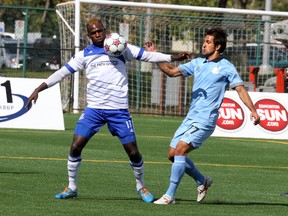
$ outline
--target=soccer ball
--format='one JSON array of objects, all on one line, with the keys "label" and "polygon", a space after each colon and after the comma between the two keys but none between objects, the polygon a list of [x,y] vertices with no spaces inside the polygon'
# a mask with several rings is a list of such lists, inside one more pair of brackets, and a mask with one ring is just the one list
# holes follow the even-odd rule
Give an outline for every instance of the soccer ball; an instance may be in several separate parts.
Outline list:
[{"label": "soccer ball", "polygon": [[122,55],[125,50],[127,46],[127,44],[125,38],[121,35],[117,33],[112,33],[108,35],[107,35],[105,40],[104,41],[104,48],[108,55],[113,56],[117,56],[115,57]]}]

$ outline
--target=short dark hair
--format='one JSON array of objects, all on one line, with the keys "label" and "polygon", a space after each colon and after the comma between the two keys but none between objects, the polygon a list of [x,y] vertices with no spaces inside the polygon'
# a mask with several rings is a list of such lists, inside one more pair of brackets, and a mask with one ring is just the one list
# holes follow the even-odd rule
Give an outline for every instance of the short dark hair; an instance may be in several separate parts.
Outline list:
[{"label": "short dark hair", "polygon": [[101,20],[97,18],[91,18],[91,19],[87,21],[86,28],[87,28],[87,32],[89,32],[89,28],[88,30],[89,26],[89,25],[94,24],[101,24],[103,27],[104,29],[104,26]]},{"label": "short dark hair", "polygon": [[217,27],[215,28],[209,29],[206,33],[206,35],[210,35],[214,36],[214,44],[215,46],[220,45],[221,45],[220,49],[219,50],[220,53],[223,53],[226,48],[227,38],[228,35],[227,35],[226,31],[221,28]]}]

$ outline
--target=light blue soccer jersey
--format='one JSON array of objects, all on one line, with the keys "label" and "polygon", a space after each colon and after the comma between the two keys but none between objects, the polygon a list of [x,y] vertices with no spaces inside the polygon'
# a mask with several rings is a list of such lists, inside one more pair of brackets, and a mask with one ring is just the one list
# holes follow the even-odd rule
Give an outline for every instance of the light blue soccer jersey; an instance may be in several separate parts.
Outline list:
[{"label": "light blue soccer jersey", "polygon": [[182,64],[178,66],[179,69],[184,76],[194,76],[193,89],[192,96],[192,100],[189,111],[186,118],[193,119],[193,121],[199,128],[206,129],[211,129],[215,128],[218,117],[218,109],[220,108],[226,89],[228,85],[233,88],[239,85],[243,85],[243,81],[238,74],[234,65],[227,60],[223,58],[218,59],[213,61],[207,60],[204,58],[197,58],[185,64]]}]

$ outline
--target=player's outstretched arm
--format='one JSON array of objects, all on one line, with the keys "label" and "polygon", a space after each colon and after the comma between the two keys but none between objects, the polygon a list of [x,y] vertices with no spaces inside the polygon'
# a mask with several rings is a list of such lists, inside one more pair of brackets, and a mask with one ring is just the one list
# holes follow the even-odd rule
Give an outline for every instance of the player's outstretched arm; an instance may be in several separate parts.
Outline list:
[{"label": "player's outstretched arm", "polygon": [[184,51],[181,52],[173,55],[171,57],[172,62],[173,61],[179,61],[188,60],[192,60],[191,55],[191,53]]},{"label": "player's outstretched arm", "polygon": [[[170,77],[177,77],[182,75],[178,68],[171,64],[166,62],[157,63],[157,64],[160,70]],[[182,52],[177,54],[171,55],[171,61],[175,61],[190,60],[191,58],[191,56],[189,52]],[[157,52],[155,45],[150,41],[148,41],[144,43],[144,47],[146,51],[151,52]]]},{"label": "player's outstretched arm", "polygon": [[34,91],[29,98],[25,107],[27,109],[29,109],[32,101],[34,101],[35,104],[38,98],[38,93],[58,83],[66,77],[70,75],[71,75],[70,71],[64,66],[58,70],[48,77],[45,82],[44,82],[37,88]]},{"label": "player's outstretched arm", "polygon": [[240,98],[244,104],[248,107],[251,112],[250,118],[254,125],[256,125],[260,123],[260,117],[257,112],[255,106],[254,106],[252,101],[249,95],[244,86],[240,85],[242,86],[237,86],[235,89],[237,92]]},{"label": "player's outstretched arm", "polygon": [[150,52],[157,52],[157,50],[155,46],[152,41],[149,41],[145,42],[143,46],[145,49],[145,51]]},{"label": "player's outstretched arm", "polygon": [[40,92],[48,88],[47,84],[44,81],[39,87],[35,89],[28,99],[28,100],[25,106],[26,109],[29,109],[31,106],[32,101],[34,101],[35,104],[36,102],[37,101],[39,92]]},{"label": "player's outstretched arm", "polygon": [[[172,55],[171,54],[171,59],[172,61],[176,61],[191,60],[192,58],[191,59],[191,54],[190,52],[182,51],[182,52]],[[152,52],[157,52],[157,50],[153,42],[152,41],[149,41],[145,42],[143,47],[145,48],[145,51]]]},{"label": "player's outstretched arm", "polygon": [[182,76],[182,74],[179,70],[178,67],[175,66],[169,63],[165,62],[160,62],[162,63],[157,63],[158,66],[160,70],[170,77],[175,77]]}]

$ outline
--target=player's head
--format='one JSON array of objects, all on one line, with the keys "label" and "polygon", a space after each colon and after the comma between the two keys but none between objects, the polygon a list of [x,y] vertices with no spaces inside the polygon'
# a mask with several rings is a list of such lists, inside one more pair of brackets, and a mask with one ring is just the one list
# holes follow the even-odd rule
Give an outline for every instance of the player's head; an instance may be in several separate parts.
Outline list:
[{"label": "player's head", "polygon": [[103,24],[102,21],[96,18],[91,18],[87,23],[87,36],[91,39],[93,44],[97,46],[103,46],[103,43],[106,37],[106,29]]},{"label": "player's head", "polygon": [[220,45],[220,47],[218,51],[221,53],[223,53],[226,48],[227,39],[227,35],[226,31],[221,28],[213,28],[209,30],[208,30],[206,34],[207,35],[215,36],[214,37],[214,44],[217,48],[218,45]]},{"label": "player's head", "polygon": [[226,33],[223,29],[219,28],[214,28],[207,31],[204,40],[202,48],[202,54],[203,54],[205,58],[212,60],[215,59],[219,57],[221,53],[223,53],[226,47],[227,38],[227,34]]}]

